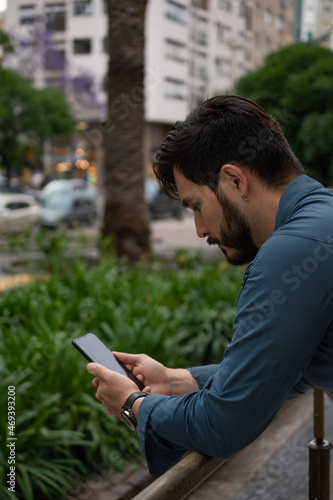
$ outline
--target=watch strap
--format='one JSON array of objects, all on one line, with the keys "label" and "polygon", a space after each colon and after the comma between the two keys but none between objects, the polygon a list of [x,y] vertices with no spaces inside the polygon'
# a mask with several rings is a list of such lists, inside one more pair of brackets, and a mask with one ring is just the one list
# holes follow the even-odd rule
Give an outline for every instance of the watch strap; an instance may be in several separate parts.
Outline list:
[{"label": "watch strap", "polygon": [[142,397],[146,397],[149,393],[140,391],[133,392],[135,393],[130,394],[123,405],[122,410],[127,410],[127,411],[131,410],[132,407],[134,403],[137,399]]}]

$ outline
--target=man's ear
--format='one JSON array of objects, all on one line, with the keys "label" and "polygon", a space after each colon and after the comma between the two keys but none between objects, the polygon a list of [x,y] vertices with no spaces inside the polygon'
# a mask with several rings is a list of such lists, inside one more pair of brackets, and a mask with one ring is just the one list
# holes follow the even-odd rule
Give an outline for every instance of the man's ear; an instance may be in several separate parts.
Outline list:
[{"label": "man's ear", "polygon": [[224,164],[221,168],[219,179],[220,184],[223,189],[228,191],[231,194],[237,192],[238,196],[243,193],[243,196],[248,196],[248,181],[247,177],[242,169],[234,165],[230,164]]}]

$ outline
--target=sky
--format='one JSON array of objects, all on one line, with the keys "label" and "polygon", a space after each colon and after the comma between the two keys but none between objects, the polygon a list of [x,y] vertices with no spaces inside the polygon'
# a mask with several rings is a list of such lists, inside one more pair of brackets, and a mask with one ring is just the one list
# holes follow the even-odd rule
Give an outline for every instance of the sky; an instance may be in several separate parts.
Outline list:
[{"label": "sky", "polygon": [[6,9],[7,4],[7,0],[0,0],[0,12]]}]

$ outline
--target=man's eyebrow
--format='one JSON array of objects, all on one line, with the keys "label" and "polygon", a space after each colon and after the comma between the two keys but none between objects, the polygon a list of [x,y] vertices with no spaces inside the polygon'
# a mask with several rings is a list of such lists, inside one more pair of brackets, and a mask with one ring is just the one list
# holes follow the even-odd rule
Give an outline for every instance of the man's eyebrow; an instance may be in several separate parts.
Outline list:
[{"label": "man's eyebrow", "polygon": [[191,208],[198,204],[200,204],[200,200],[195,197],[189,197],[191,196],[187,197],[186,197],[181,200],[182,206],[185,208]]}]

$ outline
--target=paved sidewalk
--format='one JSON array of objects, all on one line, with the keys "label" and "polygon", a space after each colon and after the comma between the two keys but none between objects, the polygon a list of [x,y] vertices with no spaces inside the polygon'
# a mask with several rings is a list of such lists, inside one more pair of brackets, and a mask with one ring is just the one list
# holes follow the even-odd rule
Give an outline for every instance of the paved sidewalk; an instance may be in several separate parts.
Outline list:
[{"label": "paved sidewalk", "polygon": [[151,225],[152,239],[154,251],[161,256],[172,256],[173,252],[178,249],[184,249],[197,252],[205,255],[205,257],[213,260],[224,259],[224,257],[220,249],[215,246],[209,246],[206,241],[206,238],[201,238],[197,237],[193,216],[186,214],[184,218],[180,221],[172,219],[153,221]]}]

